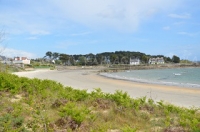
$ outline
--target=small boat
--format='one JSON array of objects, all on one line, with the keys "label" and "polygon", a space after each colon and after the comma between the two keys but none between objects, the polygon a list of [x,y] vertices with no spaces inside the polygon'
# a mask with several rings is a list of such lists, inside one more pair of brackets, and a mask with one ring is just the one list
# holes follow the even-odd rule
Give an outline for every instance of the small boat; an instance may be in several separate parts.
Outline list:
[{"label": "small boat", "polygon": [[173,73],[174,75],[178,76],[182,75],[179,73]]}]

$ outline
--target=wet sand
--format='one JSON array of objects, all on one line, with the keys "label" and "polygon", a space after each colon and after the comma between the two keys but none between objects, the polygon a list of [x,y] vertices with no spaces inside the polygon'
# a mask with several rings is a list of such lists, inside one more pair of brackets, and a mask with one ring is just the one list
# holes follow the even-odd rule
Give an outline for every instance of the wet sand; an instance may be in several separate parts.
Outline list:
[{"label": "wet sand", "polygon": [[64,70],[60,71],[54,70],[39,70],[27,72],[23,72],[13,73],[19,76],[22,76],[31,78],[48,79],[57,81],[66,86],[70,86],[74,88],[81,89],[87,89],[89,93],[90,92],[96,88],[101,88],[103,92],[113,93],[117,90],[123,90],[123,91],[128,93],[131,97],[136,98],[142,97],[146,96],[147,98],[151,98],[156,101],[164,100],[164,102],[166,102],[180,106],[187,107],[196,107],[200,108],[200,89],[182,87],[174,86],[160,85],[154,84],[140,83],[123,80],[119,80],[105,77],[98,75],[97,70],[90,70],[79,69],[75,70]]}]

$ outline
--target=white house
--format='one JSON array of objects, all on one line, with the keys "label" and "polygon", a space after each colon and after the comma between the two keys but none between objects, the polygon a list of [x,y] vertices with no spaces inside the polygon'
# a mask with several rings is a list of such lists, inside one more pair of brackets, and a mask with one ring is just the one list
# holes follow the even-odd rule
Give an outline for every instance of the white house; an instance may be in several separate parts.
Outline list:
[{"label": "white house", "polygon": [[151,64],[156,64],[157,60],[156,62],[156,58],[150,58],[148,63]]},{"label": "white house", "polygon": [[130,65],[140,65],[140,59],[136,58],[130,58]]},{"label": "white house", "polygon": [[26,57],[14,57],[13,64],[30,64],[30,59],[29,59]]},{"label": "white house", "polygon": [[158,56],[157,60],[157,64],[164,64],[165,63],[163,57],[159,58]]},{"label": "white house", "polygon": [[164,63],[164,58],[162,57],[159,58],[159,57],[155,58],[150,58],[148,63],[151,64],[164,64],[165,62]]}]

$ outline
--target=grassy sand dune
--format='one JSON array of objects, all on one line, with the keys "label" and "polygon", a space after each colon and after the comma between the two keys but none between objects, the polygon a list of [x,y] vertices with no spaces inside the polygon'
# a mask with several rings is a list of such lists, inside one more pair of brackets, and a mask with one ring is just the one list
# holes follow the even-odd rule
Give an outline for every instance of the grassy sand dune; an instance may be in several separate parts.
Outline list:
[{"label": "grassy sand dune", "polygon": [[[149,99],[144,96],[139,98],[130,98],[133,96],[147,95],[148,87],[154,90],[159,90],[158,85],[141,84],[105,78],[97,75],[96,70],[77,70],[57,71],[41,70],[39,71],[25,72],[15,73],[21,76],[25,76],[34,79],[30,79],[23,77],[19,77],[15,75],[4,73],[0,73],[0,80],[1,84],[0,89],[0,131],[4,132],[9,131],[69,131],[94,132],[99,131],[106,132],[117,131],[115,132],[158,131],[172,132],[181,131],[200,131],[200,110],[197,108],[184,108],[165,103],[162,101],[157,101],[153,100],[153,92]],[[163,86],[161,89],[164,93],[169,92],[179,92],[174,89],[176,88],[167,89],[167,86]],[[193,90],[185,90],[179,95],[190,94],[195,94]],[[106,92],[102,92],[101,89],[94,89],[94,85],[102,88]],[[127,90],[133,90],[131,96],[125,91]],[[48,80],[46,79],[51,79],[59,81],[60,83]],[[76,89],[63,85],[69,85],[69,84],[75,87]],[[83,89],[88,88],[89,92],[86,90],[79,90],[76,88]],[[43,79],[44,80],[36,79],[35,77]]]},{"label": "grassy sand dune", "polygon": [[[29,131],[44,131],[57,132],[64,131],[97,132],[134,132],[153,131],[151,132],[160,131],[168,132],[187,131],[196,132],[200,131],[200,110],[197,108],[190,108],[190,109],[167,104],[162,101],[154,101],[153,99],[144,97],[136,98],[131,98],[128,93],[118,90],[111,94],[102,92],[101,89],[94,89],[88,93],[86,90],[82,90],[74,89],[68,86],[66,87],[57,82],[44,79],[42,80],[34,78],[37,74],[38,77],[49,77],[51,75],[57,77],[57,71],[33,71],[35,72],[17,73],[23,76],[28,76],[35,79],[30,79],[23,77],[19,77],[15,75],[4,73],[0,73],[0,106],[0,131],[5,132],[16,131],[14,132]],[[111,80],[93,74],[95,71],[88,72],[82,71],[71,71],[61,71],[59,74],[61,74],[70,76],[73,78],[65,79],[70,81],[74,79],[78,80],[82,84],[92,82],[95,86],[94,80],[98,79],[98,81],[105,85],[110,84],[110,80],[119,82],[117,80]],[[75,72],[77,77],[71,76]],[[58,76],[63,78],[67,76]],[[85,85],[86,87],[91,85]]]}]

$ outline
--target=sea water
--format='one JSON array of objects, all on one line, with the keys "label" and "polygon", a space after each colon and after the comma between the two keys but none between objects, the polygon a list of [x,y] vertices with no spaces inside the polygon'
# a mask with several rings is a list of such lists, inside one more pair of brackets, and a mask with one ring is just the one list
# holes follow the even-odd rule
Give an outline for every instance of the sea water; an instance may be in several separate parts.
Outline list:
[{"label": "sea water", "polygon": [[165,85],[174,85],[178,86],[189,87],[200,88],[200,68],[175,68],[173,69],[160,69],[142,70],[131,70],[123,72],[109,73],[103,73],[100,75],[117,79],[129,80],[130,81],[146,83],[162,84]]}]

